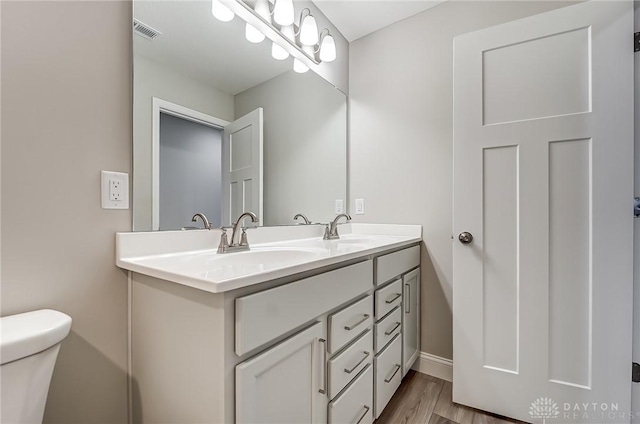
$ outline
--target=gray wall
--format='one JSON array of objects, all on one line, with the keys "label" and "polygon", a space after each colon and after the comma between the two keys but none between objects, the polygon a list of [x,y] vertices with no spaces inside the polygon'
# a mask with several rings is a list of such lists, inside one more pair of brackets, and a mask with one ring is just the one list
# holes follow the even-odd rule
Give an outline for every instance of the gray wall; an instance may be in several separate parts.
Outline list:
[{"label": "gray wall", "polygon": [[347,102],[344,94],[310,71],[301,75],[290,71],[235,96],[235,110],[237,118],[259,107],[264,107],[264,225],[280,225],[293,222],[292,218],[297,213],[305,213],[312,222],[328,222],[335,216],[334,205],[336,199],[346,199],[346,166]]},{"label": "gray wall", "polygon": [[151,201],[152,187],[151,163],[152,143],[152,98],[156,97],[211,116],[228,121],[234,121],[234,103],[233,96],[208,85],[179,74],[164,66],[140,56],[135,56],[134,69],[134,112],[136,117],[134,128],[133,166],[135,173],[133,180],[133,228],[137,231],[147,231],[151,229],[152,205]]},{"label": "gray wall", "polygon": [[452,358],[452,176],[453,40],[454,36],[567,5],[562,2],[497,1],[493,2],[467,1],[449,1],[427,11],[392,25],[353,42],[350,46],[350,141],[349,158],[350,210],[354,210],[353,199],[365,198],[366,216],[353,216],[355,222],[419,223],[423,226],[424,247],[422,254],[422,351],[445,358]]},{"label": "gray wall", "polygon": [[222,200],[222,130],[167,114],[161,112],[160,127],[160,161],[159,230],[178,229],[189,226],[202,226],[202,221],[195,224],[190,220],[195,212],[204,213],[211,225],[217,228],[221,226]]},{"label": "gray wall", "polygon": [[42,308],[54,308],[67,313],[74,318],[71,333],[62,345],[51,385],[44,423],[124,423],[127,417],[126,351],[127,341],[127,275],[115,266],[115,232],[131,230],[130,210],[102,210],[100,200],[100,170],[131,172],[131,3],[118,1],[92,2],[18,2],[2,1],[1,6],[2,161],[1,166],[2,196],[1,229],[2,233],[1,308],[2,316]]}]

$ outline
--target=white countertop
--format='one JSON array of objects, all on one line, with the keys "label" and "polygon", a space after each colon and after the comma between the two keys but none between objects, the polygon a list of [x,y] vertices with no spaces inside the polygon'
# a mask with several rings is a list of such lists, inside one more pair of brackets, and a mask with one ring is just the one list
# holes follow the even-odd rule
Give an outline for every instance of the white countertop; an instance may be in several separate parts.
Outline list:
[{"label": "white countertop", "polygon": [[262,227],[246,230],[251,250],[243,252],[218,254],[217,249],[220,237],[220,230],[165,231],[130,233],[116,233],[116,264],[121,268],[214,293],[223,292],[367,256],[421,241],[421,225],[347,224],[339,226],[340,240],[322,240],[324,225],[305,225],[282,227]]}]

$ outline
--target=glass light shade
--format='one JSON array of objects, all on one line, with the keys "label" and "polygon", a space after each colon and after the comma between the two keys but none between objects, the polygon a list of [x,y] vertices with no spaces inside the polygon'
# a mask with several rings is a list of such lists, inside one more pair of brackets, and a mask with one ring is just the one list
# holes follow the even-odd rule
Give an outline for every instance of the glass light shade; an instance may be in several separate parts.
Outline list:
[{"label": "glass light shade", "polygon": [[274,12],[273,14],[275,22],[282,26],[292,25],[294,22],[294,9],[293,0],[276,0],[274,7]]},{"label": "glass light shade", "polygon": [[213,16],[219,20],[223,22],[229,22],[234,18],[235,14],[225,5],[219,0],[212,0],[212,7],[211,11]]},{"label": "glass light shade", "polygon": [[245,36],[248,41],[254,43],[260,43],[265,39],[265,35],[260,31],[250,24],[246,22],[245,29]]},{"label": "glass light shade", "polygon": [[299,60],[294,58],[293,68],[294,72],[299,73],[304,73],[308,71],[309,69],[306,65]]},{"label": "glass light shade", "polygon": [[335,39],[329,34],[323,37],[320,47],[319,57],[321,61],[326,62],[331,62],[335,60],[337,55],[336,52]]},{"label": "glass light shade", "polygon": [[313,46],[318,43],[318,30],[316,21],[314,17],[310,14],[305,16],[300,24],[300,42],[304,45]]},{"label": "glass light shade", "polygon": [[287,38],[295,44],[295,30],[292,24],[281,28],[281,33]]},{"label": "glass light shade", "polygon": [[289,54],[284,48],[277,44],[277,43],[273,42],[272,47],[272,57],[277,60],[284,60],[288,58]]},{"label": "glass light shade", "polygon": [[258,0],[256,4],[255,9],[256,13],[269,23],[271,23],[271,15],[269,7],[269,3],[268,0]]}]

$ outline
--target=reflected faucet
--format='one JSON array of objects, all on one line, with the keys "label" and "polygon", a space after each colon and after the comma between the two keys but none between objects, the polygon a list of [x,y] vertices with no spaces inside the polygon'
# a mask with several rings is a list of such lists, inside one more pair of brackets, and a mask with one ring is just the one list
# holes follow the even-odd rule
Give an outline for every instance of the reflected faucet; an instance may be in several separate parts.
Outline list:
[{"label": "reflected faucet", "polygon": [[244,226],[242,227],[242,231],[239,242],[235,240],[237,239],[238,228],[241,228],[242,223],[245,218],[249,217],[253,223],[259,222],[257,216],[252,212],[247,211],[241,214],[233,225],[230,243],[227,240],[226,228],[222,228],[221,240],[217,253],[225,253],[249,250],[249,246]]},{"label": "reflected faucet", "polygon": [[199,218],[202,220],[205,229],[210,230],[211,228],[210,222],[209,221],[206,216],[202,213],[196,213],[192,218],[191,222],[197,222],[197,218]]},{"label": "reflected faucet", "polygon": [[298,218],[302,218],[304,222],[301,224],[306,225],[312,224],[311,223],[311,222],[304,214],[298,213],[293,218],[294,221],[298,219]]},{"label": "reflected faucet", "polygon": [[340,218],[346,218],[347,223],[352,218],[347,214],[338,214],[331,223],[327,224],[323,238],[324,240],[328,240],[339,239],[339,235],[337,229],[338,222]]}]

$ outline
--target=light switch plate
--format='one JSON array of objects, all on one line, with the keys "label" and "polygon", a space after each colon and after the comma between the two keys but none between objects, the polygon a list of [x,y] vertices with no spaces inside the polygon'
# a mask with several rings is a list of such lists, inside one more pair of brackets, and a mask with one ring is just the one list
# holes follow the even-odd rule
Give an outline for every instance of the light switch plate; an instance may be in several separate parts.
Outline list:
[{"label": "light switch plate", "polygon": [[343,203],[344,203],[342,199],[336,199],[335,202],[335,211],[333,211],[337,214],[339,214],[343,213],[344,209]]},{"label": "light switch plate", "polygon": [[363,215],[365,212],[364,199],[355,199],[355,214],[358,215]]},{"label": "light switch plate", "polygon": [[129,175],[125,173],[109,171],[101,171],[101,204],[103,209],[129,209]]}]

